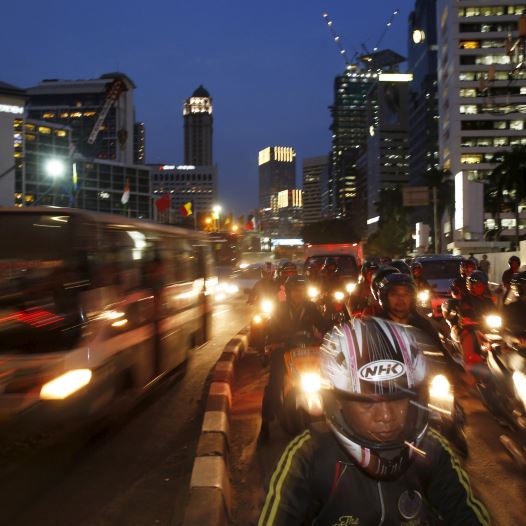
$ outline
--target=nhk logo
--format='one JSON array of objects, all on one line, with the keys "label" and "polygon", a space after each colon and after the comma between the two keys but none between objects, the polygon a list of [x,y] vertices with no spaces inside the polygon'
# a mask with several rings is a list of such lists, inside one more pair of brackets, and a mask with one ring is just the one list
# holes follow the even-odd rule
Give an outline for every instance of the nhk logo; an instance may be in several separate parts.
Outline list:
[{"label": "nhk logo", "polygon": [[380,360],[371,362],[363,366],[359,369],[359,375],[361,379],[371,382],[391,380],[395,379],[405,374],[406,370],[405,365],[399,361],[391,360]]}]

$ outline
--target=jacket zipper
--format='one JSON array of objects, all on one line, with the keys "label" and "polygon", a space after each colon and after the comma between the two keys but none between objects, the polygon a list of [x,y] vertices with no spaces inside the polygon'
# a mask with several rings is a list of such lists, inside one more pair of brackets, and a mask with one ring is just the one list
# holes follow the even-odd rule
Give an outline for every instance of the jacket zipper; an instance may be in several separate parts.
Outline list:
[{"label": "jacket zipper", "polygon": [[385,507],[383,498],[382,493],[380,481],[378,481],[377,484],[378,492],[380,500],[381,508],[381,517],[378,526],[382,526],[385,520]]}]

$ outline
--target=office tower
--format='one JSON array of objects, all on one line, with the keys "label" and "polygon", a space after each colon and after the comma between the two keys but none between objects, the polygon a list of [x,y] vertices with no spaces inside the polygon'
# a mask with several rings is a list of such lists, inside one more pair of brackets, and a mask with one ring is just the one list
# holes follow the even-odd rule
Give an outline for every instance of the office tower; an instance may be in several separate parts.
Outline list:
[{"label": "office tower", "polygon": [[213,166],[213,121],[212,110],[213,112],[212,99],[207,91],[201,84],[185,102],[183,107],[184,123],[184,164],[195,166]]},{"label": "office tower", "polygon": [[[107,73],[97,79],[79,80],[68,80],[48,79],[33,87],[26,90],[28,95],[27,116],[31,119],[69,126],[72,131],[72,141],[76,152],[86,158],[109,160],[132,165],[134,161],[134,110],[133,93],[136,86],[127,76],[121,73]],[[104,119],[99,121],[102,114]]]},{"label": "office tower", "polygon": [[[502,159],[502,152],[516,145],[526,145],[525,123],[526,103],[526,71],[519,65],[524,59],[512,53],[510,44],[516,41],[523,21],[520,17],[526,14],[526,5],[512,0],[496,0],[489,3],[473,0],[469,1],[437,0],[438,42],[439,122],[440,165],[451,172],[455,182],[455,189],[454,248],[466,247],[471,242],[483,238],[483,183],[491,179],[492,172]],[[451,231],[451,225],[445,224],[445,232]]]},{"label": "office tower", "polygon": [[303,221],[305,224],[320,221],[328,215],[328,202],[327,198],[328,194],[329,157],[327,155],[303,159]]},{"label": "office tower", "polygon": [[273,147],[268,147],[260,151],[258,156],[259,174],[259,208],[263,210],[270,208],[270,197],[282,190],[295,188],[296,170],[295,160],[296,156],[295,150],[291,147],[275,146]]}]

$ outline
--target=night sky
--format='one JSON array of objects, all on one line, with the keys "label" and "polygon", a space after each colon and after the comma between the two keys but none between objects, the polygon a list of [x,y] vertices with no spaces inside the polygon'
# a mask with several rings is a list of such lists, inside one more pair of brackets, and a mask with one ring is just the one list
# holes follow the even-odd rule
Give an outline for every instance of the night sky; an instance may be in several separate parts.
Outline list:
[{"label": "night sky", "polygon": [[268,145],[293,146],[297,152],[297,177],[300,184],[302,158],[326,154],[330,147],[330,116],[328,108],[332,101],[333,77],[344,69],[344,64],[321,15],[328,12],[351,55],[364,41],[370,49],[375,45],[392,11],[397,7],[401,11],[382,43],[406,56],[406,22],[415,0],[264,0],[138,1],[132,0],[92,0],[88,2],[65,0],[30,0],[2,2],[0,80],[22,87],[30,87],[45,78],[95,78],[106,72],[119,71],[127,74],[136,84],[135,100],[137,120],[145,121],[147,162],[183,163],[183,136],[182,103],[200,83],[212,93],[214,108],[214,157],[219,166],[221,204],[242,214],[257,205],[257,151]]}]

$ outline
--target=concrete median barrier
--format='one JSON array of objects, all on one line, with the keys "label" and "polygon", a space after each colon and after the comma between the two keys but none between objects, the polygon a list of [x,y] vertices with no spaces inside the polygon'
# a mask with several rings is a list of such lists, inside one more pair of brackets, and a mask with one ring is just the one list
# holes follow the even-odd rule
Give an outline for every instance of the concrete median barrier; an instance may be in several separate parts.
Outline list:
[{"label": "concrete median barrier", "polygon": [[248,348],[248,329],[244,329],[228,342],[214,368],[212,379],[207,395],[206,406],[190,482],[189,500],[186,507],[183,526],[226,526],[229,522],[231,511],[231,490],[229,472],[229,449],[230,411],[232,403],[232,394],[236,363]]}]

